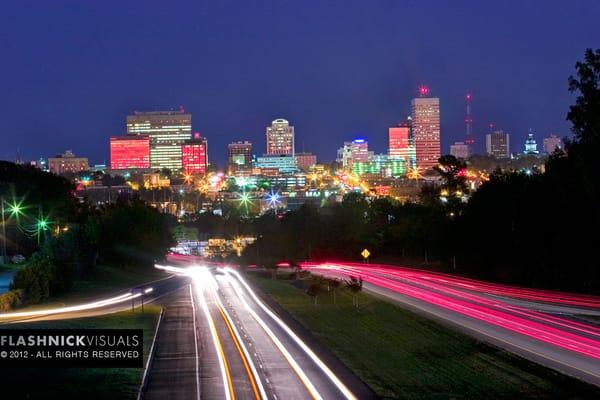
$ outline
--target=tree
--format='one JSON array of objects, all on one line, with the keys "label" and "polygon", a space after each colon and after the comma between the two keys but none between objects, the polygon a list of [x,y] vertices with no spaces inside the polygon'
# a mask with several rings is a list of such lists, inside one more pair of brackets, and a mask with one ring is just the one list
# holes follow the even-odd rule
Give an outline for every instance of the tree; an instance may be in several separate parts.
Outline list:
[{"label": "tree", "polygon": [[336,304],[336,297],[338,288],[340,287],[342,283],[339,279],[333,278],[329,279],[328,280],[328,286],[331,288],[333,299],[334,304]]},{"label": "tree", "polygon": [[320,277],[313,277],[313,278],[306,291],[306,292],[309,296],[313,297],[314,303],[314,305],[317,305],[318,301],[318,297],[320,293],[322,293],[324,288],[323,285],[323,279]]},{"label": "tree", "polygon": [[351,291],[353,298],[353,305],[358,308],[359,304],[358,297],[359,292],[361,292],[363,287],[363,281],[361,277],[350,276],[350,277],[346,282],[346,287]]},{"label": "tree", "polygon": [[584,58],[584,62],[576,62],[577,77],[569,76],[569,91],[579,93],[575,104],[570,107],[567,118],[572,124],[572,129],[575,139],[566,145],[568,157],[574,161],[576,167],[582,171],[585,187],[587,193],[598,196],[600,189],[597,170],[597,157],[600,152],[600,49],[595,50],[587,49]]}]

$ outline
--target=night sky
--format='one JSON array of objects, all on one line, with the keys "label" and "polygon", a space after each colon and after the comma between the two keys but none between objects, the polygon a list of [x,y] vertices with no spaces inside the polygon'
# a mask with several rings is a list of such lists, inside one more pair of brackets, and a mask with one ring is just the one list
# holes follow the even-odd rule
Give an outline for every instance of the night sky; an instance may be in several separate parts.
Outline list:
[{"label": "night sky", "polygon": [[565,116],[573,97],[567,92],[567,79],[586,47],[600,48],[600,1],[275,1],[271,2],[251,1],[44,1],[4,3],[0,15],[0,114],[2,142],[0,158],[14,160],[18,148],[25,159],[45,157],[70,149],[98,164],[109,160],[108,137],[125,133],[125,115],[135,110],[143,111],[184,108],[193,115],[193,129],[209,138],[209,157],[223,167],[228,142],[247,139],[255,143],[255,154],[264,152],[264,127],[277,117],[287,118],[296,128],[296,149],[316,152],[321,161],[332,161],[342,142],[359,135],[367,136],[372,150],[387,151],[387,128],[404,119],[419,85],[429,85],[432,94],[441,98],[442,128],[442,153],[447,153],[451,143],[464,137],[464,93],[473,92],[474,131],[480,152],[490,122],[512,134],[512,151],[520,150],[529,127],[535,130],[539,142],[551,132],[564,136],[570,132]]}]

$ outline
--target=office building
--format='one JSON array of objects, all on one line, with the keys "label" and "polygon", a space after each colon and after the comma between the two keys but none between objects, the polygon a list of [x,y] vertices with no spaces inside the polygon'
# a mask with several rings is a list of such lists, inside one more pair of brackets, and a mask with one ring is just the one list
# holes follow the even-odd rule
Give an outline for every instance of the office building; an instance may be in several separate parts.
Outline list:
[{"label": "office building", "polygon": [[252,168],[252,144],[247,141],[243,142],[240,141],[228,144],[228,175],[250,175]]},{"label": "office building", "polygon": [[61,155],[57,155],[54,157],[48,157],[48,171],[57,175],[61,175],[67,173],[76,173],[89,170],[88,158],[84,157],[77,157],[71,150],[67,150]]},{"label": "office building", "polygon": [[193,138],[185,142],[181,145],[182,157],[182,167],[184,174],[190,174],[194,175],[199,174],[206,174],[208,161],[207,142],[206,138],[201,137],[200,133],[194,133]]},{"label": "office building", "polygon": [[304,171],[307,171],[312,167],[317,164],[317,158],[314,154],[306,152],[301,152],[303,153],[296,153],[295,158],[296,156],[297,164],[298,168]]},{"label": "office building", "polygon": [[388,133],[388,154],[391,159],[400,159],[404,160],[404,164],[406,167],[411,169],[415,167],[416,163],[416,156],[414,142],[412,134],[412,122],[410,118],[406,122],[393,127],[389,128]]},{"label": "office building", "polygon": [[405,175],[407,171],[407,166],[404,158],[391,157],[386,154],[378,154],[370,157],[369,161],[357,161],[353,163],[352,168],[353,173],[360,175],[375,175],[390,178],[396,178]]},{"label": "office building", "polygon": [[294,173],[298,171],[297,161],[295,157],[291,155],[266,155],[256,158],[255,167],[256,169],[275,170],[280,174],[285,174]]},{"label": "office building", "polygon": [[148,136],[143,135],[135,136],[132,135],[128,136],[110,137],[110,168],[114,170],[131,169],[146,169],[150,167],[150,141]]},{"label": "office building", "polygon": [[266,140],[267,148],[266,155],[295,155],[294,138],[294,127],[290,125],[288,121],[284,119],[275,119],[270,126],[266,128]]},{"label": "office building", "polygon": [[457,158],[463,159],[467,159],[470,155],[470,146],[464,142],[455,142],[454,144],[450,146],[450,154],[456,157]]},{"label": "office building", "polygon": [[412,99],[411,106],[412,129],[414,140],[416,156],[416,166],[424,170],[430,169],[438,164],[438,160],[441,154],[440,143],[440,103],[439,98],[428,97],[429,91],[425,88],[420,88],[420,97]]},{"label": "office building", "polygon": [[501,159],[510,158],[510,135],[501,130],[497,130],[487,134],[486,137],[486,150],[487,154],[495,158]]},{"label": "office building", "polygon": [[344,142],[343,146],[337,150],[336,164],[341,165],[343,170],[352,170],[352,142]]},{"label": "office building", "polygon": [[548,154],[552,154],[553,153],[558,149],[562,149],[563,147],[562,139],[559,137],[553,134],[552,134],[548,137],[544,138],[543,143],[543,145],[544,153]]},{"label": "office building", "polygon": [[151,168],[158,169],[167,168],[174,172],[180,172],[183,166],[182,161],[182,145],[192,138],[192,131],[191,114],[185,113],[184,109],[177,111],[135,112],[127,117],[127,135],[144,135],[149,137],[150,141],[150,164]]},{"label": "office building", "polygon": [[357,138],[352,141],[352,154],[351,158],[353,163],[360,162],[368,162],[369,158],[368,141],[363,138]]}]

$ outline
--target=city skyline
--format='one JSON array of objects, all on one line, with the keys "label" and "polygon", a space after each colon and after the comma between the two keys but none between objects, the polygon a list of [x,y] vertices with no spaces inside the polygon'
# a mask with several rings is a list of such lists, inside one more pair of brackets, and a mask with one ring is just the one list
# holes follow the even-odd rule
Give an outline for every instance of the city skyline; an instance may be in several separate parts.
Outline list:
[{"label": "city skyline", "polygon": [[[12,161],[19,150],[24,160],[61,153],[65,148],[90,158],[91,164],[109,162],[107,137],[123,135],[122,117],[136,110],[178,109],[181,104],[195,116],[193,129],[211,140],[211,159],[221,167],[226,164],[227,143],[246,139],[256,144],[256,154],[264,153],[264,127],[277,117],[291,120],[296,129],[296,151],[313,151],[319,160],[332,161],[339,144],[358,136],[367,137],[374,152],[385,153],[388,128],[404,120],[410,112],[410,101],[419,85],[427,84],[442,103],[442,153],[448,153],[451,143],[464,140],[464,94],[473,93],[472,116],[477,153],[482,153],[490,121],[512,135],[512,142],[521,144],[532,127],[540,139],[553,133],[561,137],[570,134],[564,113],[571,100],[566,80],[580,51],[596,43],[600,35],[590,28],[595,3],[588,3],[590,7],[570,7],[548,4],[541,19],[534,5],[519,5],[519,13],[514,13],[516,4],[494,6],[477,4],[438,5],[375,3],[365,11],[359,3],[347,3],[339,20],[322,23],[315,17],[338,13],[336,5],[317,5],[310,13],[289,3],[233,7],[210,5],[205,9],[194,6],[175,8],[171,14],[159,6],[144,8],[123,4],[120,14],[107,14],[103,7],[92,5],[64,8],[53,5],[54,19],[45,18],[44,6],[24,24],[14,23],[29,13],[26,6],[9,5],[0,31],[8,38],[2,49],[10,63],[3,64],[0,77],[8,95],[0,99],[0,111],[9,131],[20,133],[6,139],[0,157]],[[147,61],[156,43],[168,43],[174,52],[185,50],[187,62]],[[147,23],[134,28],[125,22],[135,13],[154,21],[159,15],[166,25],[178,18],[182,21],[159,36]],[[428,15],[432,20],[448,15],[433,28],[415,18],[400,24],[391,23],[399,15]],[[265,63],[251,53],[264,44],[266,53],[283,55],[281,60]],[[79,40],[58,32],[52,26],[63,21],[75,26]],[[89,50],[76,53],[62,43],[83,40]],[[487,29],[510,19],[510,31]],[[223,34],[231,23],[238,26],[239,36]],[[202,34],[203,29],[221,33],[211,37]],[[494,57],[485,56],[490,47],[495,47]],[[270,23],[276,13],[284,22]],[[57,53],[51,60],[43,55],[47,52]],[[301,21],[311,18],[310,30]],[[233,61],[228,54],[243,54]],[[204,55],[217,54],[213,60]]]}]

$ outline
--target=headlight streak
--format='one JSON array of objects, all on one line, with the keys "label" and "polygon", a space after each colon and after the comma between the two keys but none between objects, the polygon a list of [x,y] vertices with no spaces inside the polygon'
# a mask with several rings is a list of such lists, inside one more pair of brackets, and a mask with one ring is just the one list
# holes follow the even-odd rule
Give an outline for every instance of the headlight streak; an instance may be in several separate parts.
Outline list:
[{"label": "headlight streak", "polygon": [[[252,298],[266,314],[280,326],[288,335],[312,360],[347,399],[357,399],[354,395],[313,351],[276,315],[269,309],[262,302],[237,271],[235,271],[228,267],[224,267],[224,271],[229,274],[232,275],[241,283]],[[238,294],[238,296],[252,315],[262,322],[261,326],[266,325],[250,307],[241,294]],[[238,289],[233,285],[234,289],[239,293]],[[280,345],[282,344],[278,341]]]},{"label": "headlight streak", "polygon": [[208,309],[208,306],[204,294],[204,290],[207,285],[211,285],[212,276],[206,268],[193,267],[188,269],[185,273],[191,277],[199,299],[201,307],[207,321],[219,363],[224,389],[226,400],[235,400],[235,396],[229,370],[215,325]]},{"label": "headlight streak", "polygon": [[43,310],[29,311],[6,313],[0,313],[0,319],[7,319],[25,317],[35,317],[51,315],[81,311],[90,310],[120,303],[140,297],[143,293],[130,294],[132,293],[127,293],[118,296],[94,302],[86,303],[78,305],[54,308]]},{"label": "headlight streak", "polygon": [[[323,399],[317,390],[301,368],[282,343],[267,325],[262,318],[259,317],[246,301],[237,282],[231,279],[232,286],[238,297],[246,309],[269,337],[287,361],[313,398],[317,400],[323,400]],[[226,271],[229,275],[228,267]]]},{"label": "headlight streak", "polygon": [[257,399],[268,399],[266,392],[262,384],[259,374],[245,345],[235,326],[234,322],[218,297],[217,295],[216,300],[221,314],[231,334],[239,353],[247,373],[250,379],[254,394]]}]

